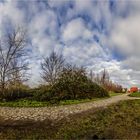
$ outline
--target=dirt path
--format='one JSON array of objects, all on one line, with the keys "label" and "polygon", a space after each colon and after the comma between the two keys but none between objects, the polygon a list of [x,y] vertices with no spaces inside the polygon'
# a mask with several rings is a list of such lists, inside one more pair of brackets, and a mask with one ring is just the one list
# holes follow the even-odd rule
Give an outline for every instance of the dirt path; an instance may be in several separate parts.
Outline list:
[{"label": "dirt path", "polygon": [[72,105],[59,106],[53,107],[46,107],[30,108],[6,107],[0,107],[0,123],[3,122],[8,123],[8,120],[17,121],[27,120],[38,121],[42,121],[47,119],[52,121],[55,120],[59,121],[59,120],[68,116],[72,114],[79,113],[86,111],[93,108],[104,107],[105,107],[111,104],[116,103],[122,100],[140,99],[140,98],[132,97],[127,96],[127,94],[122,94],[124,95],[120,95],[112,97],[107,99],[96,101],[84,103]]}]

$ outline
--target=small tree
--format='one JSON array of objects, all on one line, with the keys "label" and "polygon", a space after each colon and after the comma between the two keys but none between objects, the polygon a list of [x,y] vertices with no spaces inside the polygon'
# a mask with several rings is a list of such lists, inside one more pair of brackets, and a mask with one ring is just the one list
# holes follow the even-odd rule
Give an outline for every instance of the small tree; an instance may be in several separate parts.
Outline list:
[{"label": "small tree", "polygon": [[65,58],[64,60],[63,55],[60,55],[53,51],[50,55],[49,57],[44,58],[44,60],[42,64],[41,62],[42,73],[41,75],[43,80],[49,84],[49,85],[53,85],[56,81],[59,76],[63,70],[65,63]]},{"label": "small tree", "polygon": [[59,77],[57,81],[52,88],[54,95],[54,97],[56,97],[61,100],[66,99],[81,99],[88,98],[99,97],[103,97],[108,96],[108,92],[103,88],[98,85],[90,80],[86,73],[86,69],[82,67],[73,66],[69,65],[70,66],[65,67],[62,73]]},{"label": "small tree", "polygon": [[62,74],[59,77],[56,83],[53,87],[54,90],[55,88],[55,92],[58,93],[58,96],[63,98],[76,99],[80,94],[81,93],[83,94],[81,90],[81,86],[85,83],[89,81],[87,75],[86,77],[86,72],[84,68],[82,67],[78,67],[70,65],[67,65],[63,70]]}]

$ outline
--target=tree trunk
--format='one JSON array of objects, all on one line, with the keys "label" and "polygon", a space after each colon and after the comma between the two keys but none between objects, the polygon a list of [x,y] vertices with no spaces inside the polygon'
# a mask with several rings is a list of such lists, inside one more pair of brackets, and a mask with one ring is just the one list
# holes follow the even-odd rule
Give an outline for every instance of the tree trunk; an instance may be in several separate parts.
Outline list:
[{"label": "tree trunk", "polygon": [[6,94],[5,93],[5,83],[3,81],[1,87],[2,95]]}]

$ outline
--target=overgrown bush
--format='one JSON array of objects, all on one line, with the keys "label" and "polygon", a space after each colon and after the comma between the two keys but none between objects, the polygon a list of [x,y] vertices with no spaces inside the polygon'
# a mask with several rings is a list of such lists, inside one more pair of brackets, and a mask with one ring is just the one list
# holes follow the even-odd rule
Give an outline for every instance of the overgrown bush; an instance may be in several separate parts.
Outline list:
[{"label": "overgrown bush", "polygon": [[83,94],[80,95],[83,95],[79,98],[92,98],[96,97],[100,98],[101,97],[106,97],[110,95],[108,94],[107,90],[97,84],[90,81],[88,82],[83,85],[81,85],[81,90]]},{"label": "overgrown bush", "polygon": [[31,97],[32,96],[29,92],[29,89],[28,89],[21,87],[12,87],[5,89],[5,93],[3,95],[0,91],[0,100],[5,101],[12,101],[23,98],[27,97]]},{"label": "overgrown bush", "polygon": [[49,101],[50,100],[52,95],[48,87],[46,86],[42,86],[38,88],[32,90],[33,94],[33,99],[39,101]]},{"label": "overgrown bush", "polygon": [[65,67],[62,73],[56,81],[54,85],[48,86],[43,86],[43,85],[37,88],[32,89],[24,87],[25,86],[13,87],[9,87],[1,97],[1,100],[11,101],[16,100],[22,98],[29,98],[30,100],[43,101],[47,101],[54,104],[54,103],[58,103],[60,100],[79,99],[84,99],[89,98],[89,99],[97,97],[104,97],[109,96],[108,91],[103,88],[97,84],[93,82],[87,77],[85,69],[83,68],[78,67],[74,66],[68,66],[66,67]]},{"label": "overgrown bush", "polygon": [[54,96],[54,93],[52,91],[51,86],[42,85],[37,88],[32,89],[31,91],[32,95],[33,95],[32,100],[41,101],[47,101],[53,104],[54,103],[58,103],[57,96]]},{"label": "overgrown bush", "polygon": [[83,68],[73,67],[69,67],[65,69],[56,83],[52,88],[52,93],[56,96],[61,100],[68,99],[80,99],[85,98],[102,97],[109,96],[107,91],[106,90],[95,83],[88,79]]}]

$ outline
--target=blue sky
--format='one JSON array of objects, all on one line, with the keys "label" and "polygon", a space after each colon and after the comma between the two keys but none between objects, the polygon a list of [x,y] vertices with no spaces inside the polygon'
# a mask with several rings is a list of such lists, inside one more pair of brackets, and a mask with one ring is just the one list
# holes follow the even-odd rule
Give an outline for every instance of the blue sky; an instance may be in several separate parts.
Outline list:
[{"label": "blue sky", "polygon": [[29,82],[31,85],[35,85],[40,79],[40,64],[42,56],[48,56],[53,50],[64,55],[67,61],[74,63],[78,65],[86,66],[89,70],[92,69],[96,74],[105,68],[109,71],[112,80],[127,87],[133,85],[139,86],[140,80],[140,38],[140,29],[139,25],[140,19],[140,1],[138,0],[133,1],[129,0],[0,0],[0,35],[2,35],[3,29],[12,27],[13,26],[22,26],[27,28],[31,45],[28,46],[31,52],[30,67],[31,78]]}]

